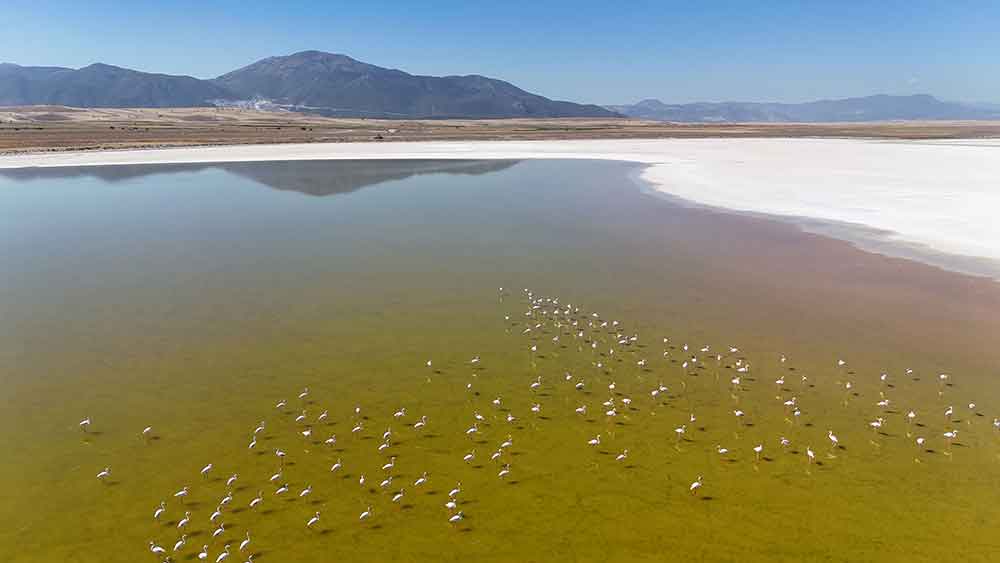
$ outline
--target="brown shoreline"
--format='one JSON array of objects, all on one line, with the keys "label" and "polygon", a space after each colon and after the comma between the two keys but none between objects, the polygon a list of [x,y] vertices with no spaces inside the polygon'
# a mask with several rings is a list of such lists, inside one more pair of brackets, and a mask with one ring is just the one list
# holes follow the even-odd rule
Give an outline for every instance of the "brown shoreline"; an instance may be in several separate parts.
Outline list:
[{"label": "brown shoreline", "polygon": [[0,154],[12,154],[257,144],[296,143],[509,140],[809,137],[893,139],[1000,138],[1000,121],[930,121],[858,123],[755,123],[687,124],[624,119],[555,118],[490,120],[451,119],[447,120],[385,120],[354,118],[328,118],[296,113],[214,108],[126,109],[89,109],[54,106],[29,106],[25,107],[0,107]]}]

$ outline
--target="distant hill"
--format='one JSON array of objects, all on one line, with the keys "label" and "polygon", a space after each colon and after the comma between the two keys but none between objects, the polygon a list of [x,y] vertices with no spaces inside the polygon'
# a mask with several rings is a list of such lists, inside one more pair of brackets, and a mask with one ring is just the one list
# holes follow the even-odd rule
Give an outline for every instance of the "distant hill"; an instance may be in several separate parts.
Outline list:
[{"label": "distant hill", "polygon": [[0,106],[31,105],[57,105],[79,107],[193,107],[211,105],[211,100],[231,96],[230,92],[211,82],[191,77],[148,73],[97,63],[78,69],[55,67],[24,67],[12,64],[0,64]]},{"label": "distant hill", "polygon": [[420,118],[617,117],[615,113],[599,106],[552,100],[523,90],[507,82],[478,75],[436,77],[413,75],[364,63],[346,56],[315,51],[306,51],[287,56],[267,58],[212,80],[203,80],[185,76],[146,73],[98,63],[79,69],[55,67],[25,67],[13,64],[0,64],[0,106],[55,105],[78,107],[194,107],[218,104],[252,104],[341,116]]},{"label": "distant hill", "polygon": [[347,56],[316,51],[304,51],[293,55],[267,58],[217,78],[214,83],[244,98],[263,98],[278,104],[310,109],[333,115],[354,115],[380,117],[426,117],[433,118],[456,117],[504,118],[519,117],[614,117],[615,113],[598,106],[551,100],[525,91],[507,82],[477,75],[435,77],[414,75],[361,62]]},{"label": "distant hill", "polygon": [[667,104],[655,99],[644,100],[636,104],[606,106],[611,110],[629,117],[663,121],[690,122],[854,122],[900,120],[965,120],[1000,119],[1000,110],[983,105],[974,105],[943,101],[929,95],[894,96],[888,95],[876,95],[866,97],[826,100],[795,104],[738,102]]}]

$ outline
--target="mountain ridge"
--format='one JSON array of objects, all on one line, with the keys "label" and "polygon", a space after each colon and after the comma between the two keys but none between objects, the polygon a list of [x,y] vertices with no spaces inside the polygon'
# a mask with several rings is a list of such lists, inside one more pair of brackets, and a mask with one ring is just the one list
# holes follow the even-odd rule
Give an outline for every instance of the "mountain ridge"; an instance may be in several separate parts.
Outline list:
[{"label": "mountain ridge", "polygon": [[861,122],[905,120],[977,120],[1000,119],[1000,109],[992,109],[985,105],[944,101],[928,94],[900,95],[876,94],[870,96],[834,99],[824,99],[800,103],[753,102],[698,102],[683,104],[667,104],[657,99],[649,98],[633,104],[604,106],[628,117],[660,121],[700,123],[753,122],[784,123]]},{"label": "mountain ridge", "polygon": [[800,103],[744,102],[735,101],[668,104],[651,97],[632,104],[601,106],[554,100],[524,90],[507,81],[476,74],[437,76],[419,75],[366,63],[343,54],[309,50],[286,55],[268,57],[211,79],[140,71],[98,62],[77,69],[55,66],[25,66],[0,62],[0,106],[46,105],[91,108],[156,108],[234,106],[297,111],[328,116],[387,118],[485,118],[620,117],[684,123],[779,123],[862,122],[924,120],[1000,120],[1000,104],[947,102],[926,94],[900,96],[881,94],[861,97],[818,100]]},{"label": "mountain ridge", "polygon": [[457,75],[439,76],[413,75],[400,70],[381,67],[362,62],[345,55],[312,50],[282,56],[266,58],[216,78],[214,82],[245,98],[264,98],[281,105],[314,110],[333,115],[345,115],[359,112],[367,116],[440,118],[473,116],[489,118],[520,117],[615,117],[616,113],[596,105],[587,105],[549,99],[523,90],[508,82],[479,75]]},{"label": "mountain ridge", "polygon": [[350,117],[439,118],[587,117],[619,117],[616,113],[599,106],[554,100],[523,90],[508,82],[479,75],[424,76],[364,63],[345,55],[312,50],[266,58],[212,79],[200,79],[189,76],[143,72],[98,62],[76,69],[62,67],[22,66],[11,63],[0,63],[0,106],[53,105],[94,108],[138,108],[203,107],[217,105],[258,105]]}]

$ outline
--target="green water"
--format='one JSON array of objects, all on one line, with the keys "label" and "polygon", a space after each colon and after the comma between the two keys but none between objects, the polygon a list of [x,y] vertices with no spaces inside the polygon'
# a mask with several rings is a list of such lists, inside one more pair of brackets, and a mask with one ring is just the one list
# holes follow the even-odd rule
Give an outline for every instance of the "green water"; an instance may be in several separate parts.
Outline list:
[{"label": "green water", "polygon": [[[184,531],[188,543],[172,559],[193,561],[206,543],[211,562],[231,543],[231,561],[369,561],[634,561],[693,560],[716,561],[990,561],[1000,558],[998,468],[996,323],[975,313],[996,299],[993,289],[924,281],[909,270],[884,270],[881,258],[825,244],[790,227],[685,207],[648,193],[632,180],[637,167],[607,162],[394,162],[234,164],[6,172],[0,179],[2,282],[0,289],[0,379],[2,383],[0,557],[3,561],[156,561],[148,542],[170,549]],[[448,523],[447,493],[460,481],[461,522]],[[220,521],[208,522],[234,472],[240,474]],[[488,458],[510,434],[513,443],[496,462]],[[279,483],[267,481],[279,468],[278,447],[287,453]],[[795,396],[803,414],[797,418],[781,403]],[[753,366],[735,387],[736,361]],[[387,426],[393,431],[389,449],[377,451]],[[266,422],[253,450],[247,446],[259,421]],[[241,554],[235,549],[249,529],[252,546]],[[688,494],[689,484],[703,475],[701,495]],[[186,485],[191,491],[183,506],[172,494]],[[887,422],[879,434],[867,424],[881,415]],[[831,448],[826,431],[834,430],[843,448]],[[152,513],[162,500],[168,509],[158,523]],[[193,516],[185,530],[175,528],[186,510]],[[544,299],[535,310],[523,288]],[[108,465],[113,473],[103,483],[95,475]],[[247,508],[259,490],[264,499],[258,509]],[[94,421],[86,434],[77,425],[85,416]],[[689,355],[701,359],[687,370],[680,365]],[[470,437],[475,411],[485,419]],[[618,416],[604,415],[613,396]],[[941,435],[959,429],[951,446]],[[391,472],[380,467],[396,455]]]}]

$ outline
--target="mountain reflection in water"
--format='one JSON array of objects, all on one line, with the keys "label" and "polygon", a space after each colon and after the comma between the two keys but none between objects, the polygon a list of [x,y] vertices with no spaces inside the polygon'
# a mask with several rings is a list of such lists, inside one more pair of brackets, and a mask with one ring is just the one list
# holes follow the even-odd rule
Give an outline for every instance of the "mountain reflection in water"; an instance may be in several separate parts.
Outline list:
[{"label": "mountain reflection in water", "polygon": [[111,183],[135,179],[152,175],[165,175],[216,169],[224,170],[277,190],[292,191],[319,197],[352,192],[365,187],[418,175],[443,173],[448,174],[478,175],[509,168],[519,161],[513,160],[398,160],[377,160],[377,167],[369,160],[327,160],[238,162],[195,164],[169,164],[0,169],[0,176],[15,180],[57,179],[61,178],[90,177]]}]

